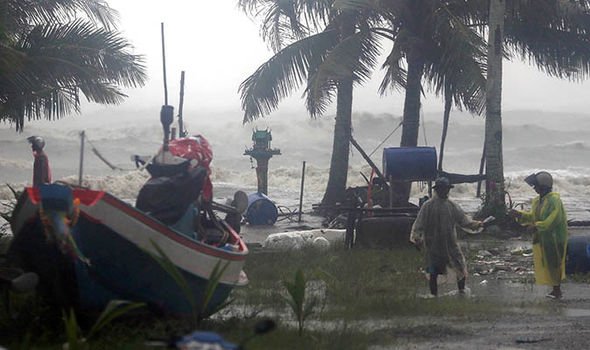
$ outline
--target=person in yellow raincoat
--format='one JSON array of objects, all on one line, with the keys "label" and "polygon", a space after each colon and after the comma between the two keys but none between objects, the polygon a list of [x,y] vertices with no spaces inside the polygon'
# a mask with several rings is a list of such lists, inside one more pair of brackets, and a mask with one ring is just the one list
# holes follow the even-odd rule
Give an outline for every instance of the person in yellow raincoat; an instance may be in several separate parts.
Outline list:
[{"label": "person in yellow raincoat", "polygon": [[456,272],[458,289],[460,294],[464,294],[467,272],[465,258],[457,242],[456,225],[476,230],[483,226],[483,222],[470,219],[459,206],[448,198],[449,191],[453,187],[447,177],[438,177],[435,181],[433,197],[422,205],[411,230],[410,241],[418,247],[424,244],[427,270],[430,276],[429,286],[431,294],[435,297],[438,293],[437,278],[439,274],[446,274],[448,266]]},{"label": "person in yellow raincoat", "polygon": [[520,224],[526,225],[533,234],[533,254],[536,284],[553,286],[553,288],[547,296],[548,298],[562,298],[561,282],[565,277],[565,265],[567,241],[567,219],[565,209],[558,193],[552,191],[553,181],[551,174],[546,171],[542,171],[529,176],[524,180],[540,195],[532,200],[531,211],[510,210],[509,214],[517,219]]}]

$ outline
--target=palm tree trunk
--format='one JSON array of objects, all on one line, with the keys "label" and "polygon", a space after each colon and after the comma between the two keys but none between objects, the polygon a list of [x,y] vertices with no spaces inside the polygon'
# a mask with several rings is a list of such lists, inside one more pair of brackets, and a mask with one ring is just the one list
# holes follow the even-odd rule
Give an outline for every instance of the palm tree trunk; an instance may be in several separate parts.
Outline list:
[{"label": "palm tree trunk", "polygon": [[326,191],[322,200],[322,206],[331,206],[343,201],[346,188],[350,148],[352,113],[352,105],[353,83],[352,79],[343,79],[338,83],[337,102],[337,108],[335,122],[334,137],[328,182]]},{"label": "palm tree trunk", "polygon": [[503,48],[504,18],[506,6],[505,0],[490,0],[488,52],[488,65],[486,94],[485,152],[486,162],[486,197],[485,210],[487,214],[503,216],[505,209],[502,136],[501,104],[502,90],[502,70]]},{"label": "palm tree trunk", "polygon": [[[343,201],[345,196],[350,149],[350,142],[352,130],[352,108],[353,86],[352,71],[349,76],[338,81],[337,100],[337,105],[333,144],[328,182],[325,194],[321,202],[322,206],[329,207]],[[355,29],[354,19],[350,13],[344,19],[340,26],[340,32],[341,40],[354,34]]]},{"label": "palm tree trunk", "polygon": [[445,100],[443,120],[443,127],[441,137],[441,143],[439,153],[439,159],[438,170],[439,172],[443,171],[443,166],[444,148],[448,130],[448,126],[450,117],[450,113],[452,106],[452,93],[450,85],[451,84],[445,83]]},{"label": "palm tree trunk", "polygon": [[[419,57],[409,54],[407,61],[408,65],[407,82],[404,105],[402,133],[400,147],[413,147],[417,146],[418,140],[420,117],[421,97],[422,90],[421,81],[424,70],[423,60]],[[411,186],[411,182],[394,182],[391,186],[395,197],[393,202],[397,205],[403,205],[408,202],[410,194]]]},{"label": "palm tree trunk", "polygon": [[421,85],[421,81],[424,67],[423,62],[420,58],[414,58],[408,57],[408,63],[407,82],[404,105],[402,136],[400,146],[405,147],[410,147],[417,146],[419,129],[422,86]]}]

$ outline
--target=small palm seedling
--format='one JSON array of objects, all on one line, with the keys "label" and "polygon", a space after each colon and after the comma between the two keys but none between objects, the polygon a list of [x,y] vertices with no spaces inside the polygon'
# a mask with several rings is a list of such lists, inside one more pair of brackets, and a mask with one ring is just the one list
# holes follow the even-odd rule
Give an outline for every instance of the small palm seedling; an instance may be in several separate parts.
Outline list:
[{"label": "small palm seedling", "polygon": [[122,300],[111,300],[85,336],[84,337],[76,318],[74,311],[71,308],[69,314],[63,313],[63,318],[67,341],[64,345],[64,349],[71,350],[79,350],[88,349],[89,347],[88,341],[94,337],[100,330],[109,324],[115,319],[133,310],[144,306],[144,303],[133,303]]},{"label": "small palm seedling", "polygon": [[317,299],[313,298],[306,300],[306,290],[307,282],[302,270],[300,269],[296,271],[294,282],[287,281],[283,281],[283,284],[291,298],[285,298],[285,300],[291,308],[297,320],[298,324],[299,335],[301,336],[303,332],[305,320],[312,314],[316,303],[317,303]]}]

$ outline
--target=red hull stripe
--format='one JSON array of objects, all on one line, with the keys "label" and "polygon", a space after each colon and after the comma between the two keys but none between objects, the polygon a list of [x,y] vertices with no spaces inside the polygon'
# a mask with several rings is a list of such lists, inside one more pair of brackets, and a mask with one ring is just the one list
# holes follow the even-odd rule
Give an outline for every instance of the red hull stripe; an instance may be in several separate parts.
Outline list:
[{"label": "red hull stripe", "polygon": [[246,256],[242,253],[238,254],[233,254],[223,251],[211,248],[206,245],[199,244],[179,234],[152,218],[136,210],[125,203],[106,193],[102,199],[103,201],[146,225],[171,239],[189,248],[203,253],[212,256],[218,257],[227,260],[237,261],[244,260]]},{"label": "red hull stripe", "polygon": [[[101,191],[97,191],[84,189],[73,189],[73,198],[78,198],[83,205],[90,206],[94,205],[104,196],[105,192]],[[30,199],[33,204],[38,204],[40,200],[40,192],[38,188],[33,187],[25,188]]]}]

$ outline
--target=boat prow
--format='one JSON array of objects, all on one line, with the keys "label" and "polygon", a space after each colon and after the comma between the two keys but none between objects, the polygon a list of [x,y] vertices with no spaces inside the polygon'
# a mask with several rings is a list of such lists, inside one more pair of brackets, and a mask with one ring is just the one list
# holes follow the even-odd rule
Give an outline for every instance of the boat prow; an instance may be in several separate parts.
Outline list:
[{"label": "boat prow", "polygon": [[[191,302],[173,275],[163,267],[162,259],[170,261],[181,274],[190,289],[191,297],[196,301],[204,300],[208,283],[218,283],[207,309],[213,310],[225,301],[233,287],[247,284],[248,280],[243,268],[248,250],[240,236],[228,225],[221,222],[226,233],[224,240],[213,245],[179,231],[108,193],[81,188],[72,188],[55,184],[34,188],[27,188],[19,199],[11,223],[14,239],[9,252],[25,269],[39,274],[41,288],[55,285],[56,277],[61,287],[52,294],[64,293],[75,299],[71,303],[82,309],[101,310],[110,300],[119,299],[144,302],[162,311],[177,314],[191,314]],[[60,228],[62,218],[68,230]],[[51,227],[57,231],[66,231],[51,235]],[[46,264],[56,264],[50,268]]]}]

